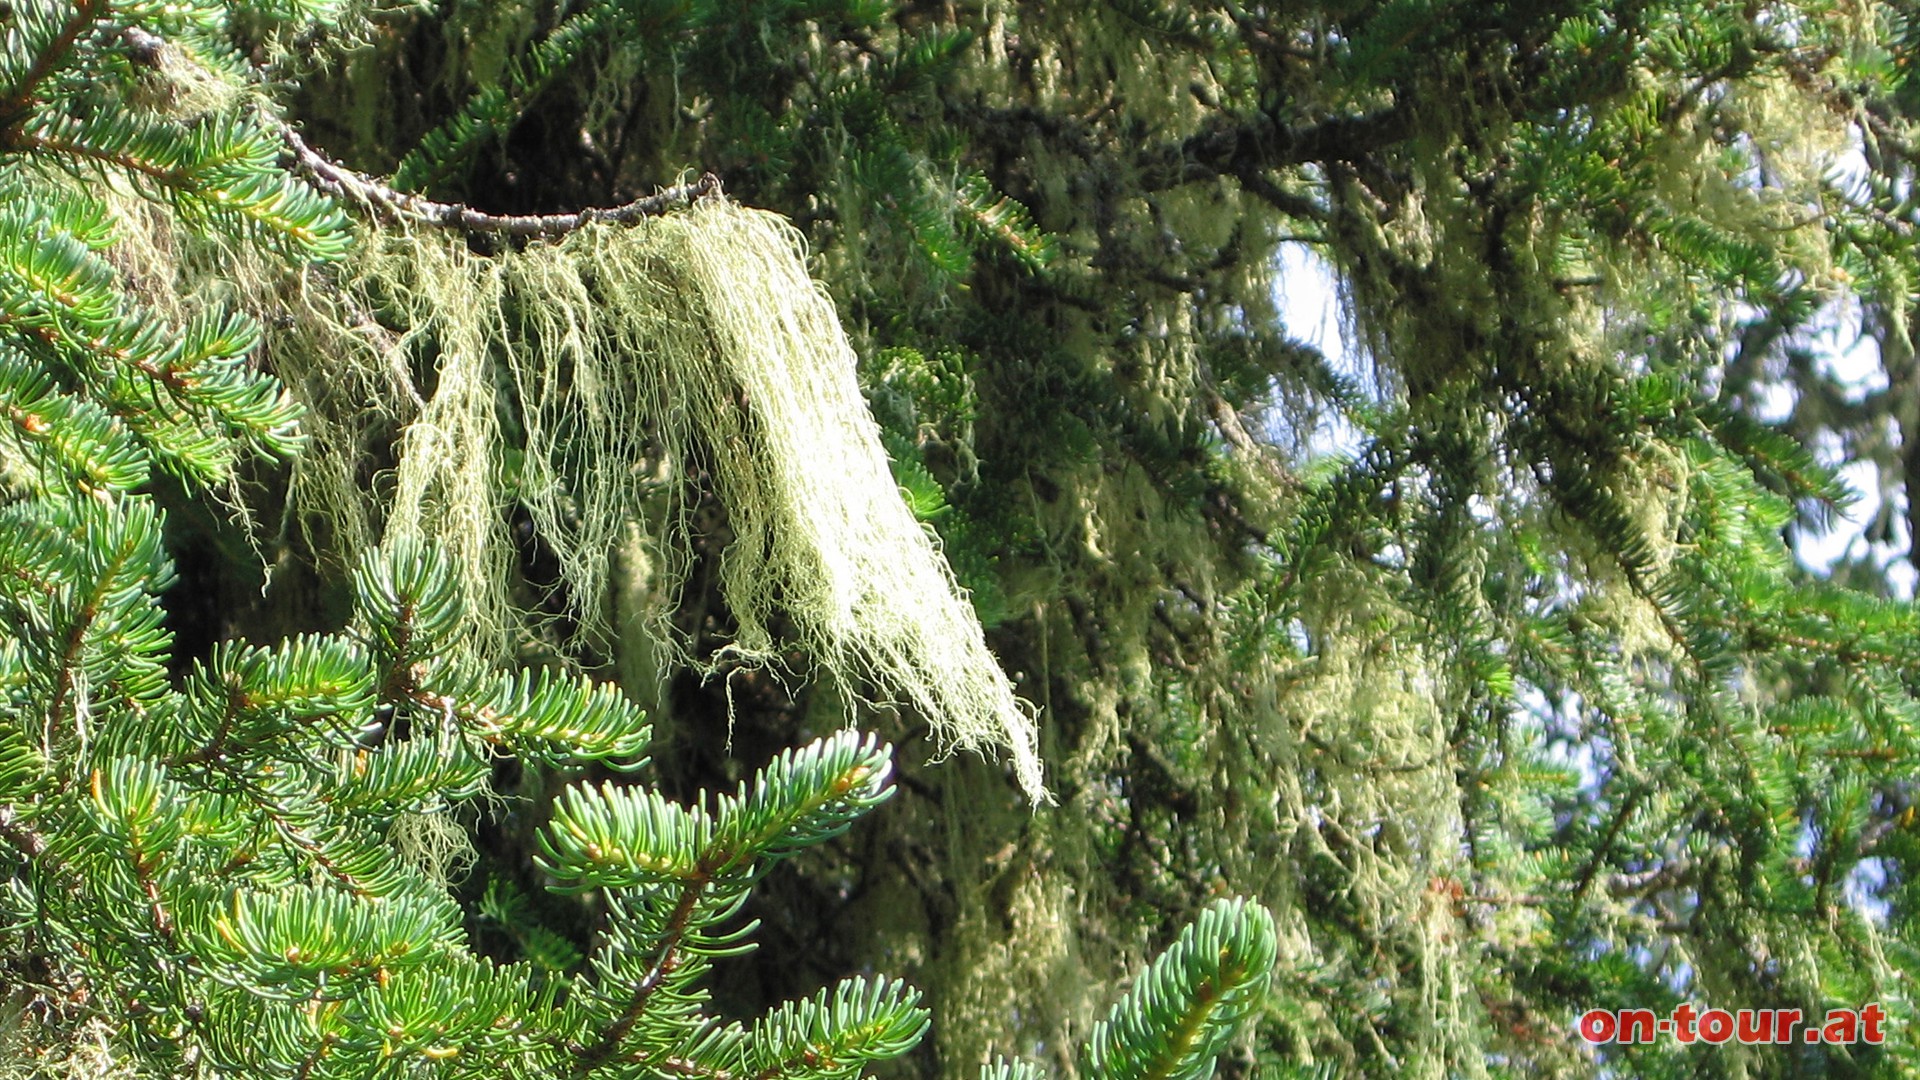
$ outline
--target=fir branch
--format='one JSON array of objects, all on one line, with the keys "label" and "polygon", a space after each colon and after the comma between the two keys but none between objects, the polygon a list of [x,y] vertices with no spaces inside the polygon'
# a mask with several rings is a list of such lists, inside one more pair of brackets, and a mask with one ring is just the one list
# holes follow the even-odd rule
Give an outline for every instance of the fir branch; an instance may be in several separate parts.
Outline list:
[{"label": "fir branch", "polygon": [[1615,842],[1638,807],[1645,790],[1636,786],[1629,791],[1611,820],[1605,833],[1593,847],[1592,854],[1579,873],[1575,876],[1572,894],[1576,900],[1584,897]]},{"label": "fir branch", "polygon": [[330,1031],[323,1032],[310,1052],[303,1060],[295,1074],[296,1080],[309,1080],[339,1038]]},{"label": "fir branch", "polygon": [[1270,913],[1258,905],[1236,900],[1212,903],[1142,975],[1129,992],[1093,1030],[1083,1056],[1086,1074],[1113,1080],[1208,1080],[1217,1058],[1237,1032],[1239,1023],[1261,1008],[1278,951],[1277,932]]},{"label": "fir branch", "polygon": [[303,815],[301,808],[282,801],[268,786],[242,774],[230,763],[216,763],[214,769],[237,781],[242,793],[278,838],[353,897],[371,900],[389,897],[400,892],[407,884],[385,847],[368,845],[355,850],[351,844],[363,838],[350,835],[352,828],[327,814]]},{"label": "fir branch", "polygon": [[[135,499],[116,507],[88,504],[89,514],[80,527],[82,536],[93,545],[92,582],[77,599],[60,646],[44,715],[50,731],[58,727],[63,717],[71,716],[84,739],[85,702],[73,702],[88,692],[85,670],[88,646],[94,643],[94,631],[102,625],[115,626],[127,594],[150,593],[168,584],[159,542],[161,518],[148,501]],[[107,519],[103,522],[89,515],[100,514]]]},{"label": "fir branch", "polygon": [[714,872],[703,864],[682,886],[673,908],[667,919],[652,961],[645,975],[635,987],[619,1017],[606,1027],[598,1040],[577,1052],[574,1064],[568,1075],[574,1078],[585,1076],[611,1061],[625,1038],[643,1018],[654,995],[684,962],[682,945],[693,924],[693,918]]},{"label": "fir branch", "polygon": [[724,1069],[706,1067],[697,1062],[680,1057],[671,1056],[649,1062],[651,1068],[673,1076],[701,1078],[705,1080],[733,1080],[734,1074]]},{"label": "fir branch", "polygon": [[700,199],[725,197],[719,177],[709,171],[696,180],[613,208],[587,208],[575,213],[536,215],[494,215],[458,203],[442,203],[397,190],[386,183],[344,167],[310,147],[292,127],[282,127],[280,134],[293,154],[297,167],[320,189],[339,199],[361,203],[386,220],[423,224],[476,235],[495,235],[518,239],[557,239],[593,223],[628,224],[643,218],[660,215]]},{"label": "fir branch", "polygon": [[175,937],[175,921],[168,909],[152,872],[152,856],[136,852],[132,860],[133,870],[142,895],[146,900],[155,930],[164,942],[171,944]]},{"label": "fir branch", "polygon": [[847,1080],[858,1075],[867,1063],[895,1057],[914,1046],[925,1032],[930,1014],[920,1006],[919,993],[903,983],[882,977],[876,980],[850,979],[830,990],[823,989],[812,1000],[789,1000],[756,1025],[746,1055],[754,1080]]},{"label": "fir branch", "polygon": [[58,34],[37,56],[29,69],[0,103],[0,137],[9,142],[29,113],[37,90],[60,66],[86,29],[97,21],[103,8],[107,6],[106,0],[79,0]]},{"label": "fir branch", "polygon": [[20,130],[8,133],[4,143],[11,150],[60,154],[108,165],[145,177],[166,187],[184,189],[193,178],[194,169],[158,161],[125,147],[97,146],[72,136],[70,132],[60,131],[50,133]]}]

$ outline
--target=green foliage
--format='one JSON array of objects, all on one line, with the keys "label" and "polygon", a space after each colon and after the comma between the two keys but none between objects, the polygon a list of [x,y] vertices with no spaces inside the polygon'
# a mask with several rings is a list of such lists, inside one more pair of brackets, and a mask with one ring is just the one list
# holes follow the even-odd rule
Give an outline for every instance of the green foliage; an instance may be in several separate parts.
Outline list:
[{"label": "green foliage", "polygon": [[227,4],[137,5],[86,3],[64,7],[31,3],[15,6],[19,21],[0,80],[0,292],[7,316],[0,346],[0,389],[12,420],[5,434],[8,483],[44,493],[71,479],[96,492],[131,490],[145,480],[147,461],[200,485],[221,482],[248,455],[285,456],[296,447],[298,409],[275,380],[248,365],[259,330],[246,318],[207,309],[172,318],[150,309],[116,260],[125,239],[116,216],[130,194],[161,201],[182,231],[208,231],[299,259],[338,258],[349,241],[339,210],[280,167],[278,145],[257,119],[234,104],[219,112],[179,116],[139,102],[156,58],[146,55],[151,32],[175,34],[182,41],[218,41],[238,9]]},{"label": "green foliage", "polygon": [[532,99],[551,86],[590,51],[630,46],[635,40],[684,32],[698,23],[688,4],[598,2],[588,5],[569,16],[523,58],[516,57],[502,74],[499,82],[481,89],[458,115],[427,134],[395,170],[394,182],[402,190],[422,190],[461,166],[490,141],[510,130]]},{"label": "green foliage", "polygon": [[[506,764],[561,783],[585,770],[638,771],[652,739],[647,716],[616,687],[557,667],[501,670],[471,660],[458,572],[432,543],[395,541],[352,566],[350,628],[175,657],[160,598],[175,580],[149,466],[157,463],[196,497],[236,480],[247,458],[289,459],[300,450],[299,408],[254,359],[262,331],[251,318],[181,301],[160,239],[255,273],[266,259],[297,273],[356,251],[340,210],[283,169],[262,86],[231,50],[266,27],[346,15],[333,5],[92,3],[14,5],[0,61],[0,605],[9,629],[0,649],[0,986],[53,1031],[0,1041],[0,1071],[50,1075],[129,1066],[149,1075],[322,1078],[628,1076],[847,1078],[913,1050],[929,1023],[917,991],[892,978],[856,976],[746,1022],[717,1015],[707,982],[715,961],[752,949],[742,907],[774,863],[832,842],[892,794],[892,748],[849,730],[780,754],[736,790],[681,804],[633,782],[573,783],[553,802],[529,864],[491,867],[472,911],[448,880],[474,820],[509,813],[492,785]],[[1179,1058],[1191,1074],[1237,1030],[1273,957],[1271,920],[1259,907],[1211,909],[1112,1018],[1131,1054]],[[489,101],[429,139],[414,171],[453,166],[587,48],[660,28],[629,6],[599,5],[566,21]],[[587,944],[548,927],[512,875],[538,875],[557,903],[588,892],[597,915]],[[150,105],[159,55],[227,88],[184,112]],[[1018,213],[975,183],[963,209],[975,225],[1022,243]],[[64,1053],[27,1063],[60,1034],[105,1041],[109,1063]],[[482,955],[471,933],[482,919],[507,931],[511,956]],[[60,1015],[55,984],[85,1004],[85,1018]]]},{"label": "green foliage", "polygon": [[1204,1080],[1212,1074],[1216,1057],[1226,1048],[1235,1026],[1263,1005],[1267,978],[1276,958],[1276,933],[1269,914],[1234,900],[1211,905],[1142,976],[1131,991],[1093,1031],[1087,1047],[1087,1069],[1091,1075],[1120,1080]]},{"label": "green foliage", "polygon": [[[703,977],[715,959],[751,948],[734,914],[771,863],[834,838],[889,795],[890,749],[849,732],[779,756],[736,792],[682,807],[645,788],[573,786],[558,801],[541,837],[540,862],[558,891],[597,890],[610,911],[602,936],[575,973],[579,953],[548,935],[526,935],[528,962],[499,965],[469,952],[459,904],[396,844],[392,826],[402,814],[443,813],[484,793],[486,745],[530,732],[543,752],[570,763],[616,758],[644,744],[648,727],[636,709],[611,703],[598,688],[525,673],[472,678],[465,693],[434,690],[432,628],[444,619],[446,566],[422,551],[401,551],[361,569],[362,629],[349,636],[297,638],[273,649],[224,645],[176,691],[158,662],[168,639],[155,629],[152,585],[166,580],[155,516],[98,512],[75,546],[45,563],[87,599],[36,613],[63,652],[17,656],[23,678],[10,696],[5,765],[11,870],[32,883],[33,907],[8,913],[92,989],[150,1067],[170,1071],[191,1048],[234,1074],[366,1077],[431,1069],[435,1075],[623,1075],[668,1057],[716,1075],[846,1076],[912,1048],[927,1023],[915,993],[890,980],[851,979],[811,1000],[787,1003],[747,1032],[706,1016]],[[1133,1040],[1200,1031],[1216,1042],[1232,1031],[1244,1009],[1222,1006],[1217,1016],[1135,1015],[1122,1007]],[[1208,980],[1220,948],[1183,942],[1153,970],[1153,994],[1169,979]],[[1195,934],[1260,934],[1265,914],[1239,907],[1214,913]],[[490,886],[489,915],[524,922],[527,909]],[[9,614],[27,615],[37,588],[8,588]],[[539,701],[516,720],[492,701]],[[1258,951],[1233,968],[1249,981]]]},{"label": "green foliage", "polygon": [[[0,592],[17,633],[0,642],[0,833],[14,970],[86,987],[124,1046],[163,1072],[846,1076],[870,1066],[1034,1080],[1048,1068],[993,1055],[1037,1045],[1063,1075],[1202,1077],[1244,1023],[1262,1075],[1911,1072],[1916,625],[1893,580],[1917,527],[1912,476],[1920,25],[1901,4],[1775,2],[896,4],[769,0],[752,3],[445,4],[370,28],[336,5],[15,4],[0,66]],[[916,540],[930,531],[1043,721],[1062,812],[1032,817],[988,779],[843,733],[782,753],[749,781],[685,748],[707,707],[743,745],[782,746],[834,709],[740,677],[653,692],[675,724],[658,785],[633,781],[652,736],[641,710],[540,643],[545,665],[504,671],[471,660],[460,598],[517,585],[585,618],[615,589],[651,598],[693,651],[750,625],[759,661],[809,612],[934,595],[921,585],[822,590],[815,562],[756,592],[704,591],[829,517],[824,483],[783,481],[787,512],[760,531],[726,485],[859,410],[851,394],[751,427],[798,384],[742,327],[781,322],[740,298],[823,305],[795,256],[709,258],[702,292],[674,291],[698,251],[572,239],[501,252],[345,220],[281,166],[269,64],[328,17],[365,51],[300,89],[314,132],[402,132],[351,156],[399,163],[401,187],[521,205],[599,203],[711,168],[736,196],[793,218],[848,330]],[[315,465],[372,511],[312,530],[375,533],[401,445],[461,424],[462,524],[353,562],[351,629],[175,656],[155,602],[169,575],[156,504],[262,477],[301,446],[292,396],[254,366],[263,340],[291,374],[304,304],[398,370],[378,416],[316,434]],[[1894,1018],[1884,1047],[1585,1046],[1571,1020],[1588,1007],[1829,1007],[1881,1000]],[[1276,311],[1306,250],[1335,272],[1353,356],[1292,339]],[[620,583],[608,553],[667,487],[687,565]],[[1821,581],[1790,545],[1879,498],[1856,554]],[[704,353],[722,307],[761,381],[696,383],[673,357]],[[1879,346],[1881,382],[1849,383],[1825,338],[1854,309]],[[728,979],[758,914],[802,962],[761,983]],[[1194,918],[1074,1057],[1102,987]],[[450,567],[434,545],[507,535],[503,499],[529,510],[531,534]],[[490,838],[479,880],[448,886],[469,826]],[[921,641],[920,619],[834,645],[889,652]],[[848,519],[894,507],[876,454]],[[867,976],[815,992],[819,969],[896,970],[930,988]],[[676,442],[694,384],[719,424]],[[844,952],[811,943],[847,915],[866,935]],[[983,648],[954,669],[997,677]],[[326,384],[335,357],[300,358]]]},{"label": "green foliage", "polygon": [[[1878,903],[1902,890],[1911,792],[1895,772],[1915,751],[1903,725],[1916,669],[1907,604],[1813,581],[1786,545],[1854,503],[1836,459],[1874,453],[1883,492],[1907,482],[1914,461],[1888,437],[1911,404],[1912,109],[1893,105],[1911,80],[1911,18],[1894,7],[1407,3],[1278,6],[1129,4],[1094,15],[932,19],[925,32],[981,34],[934,98],[895,102],[862,133],[908,118],[962,132],[959,160],[1018,197],[1067,255],[1036,281],[1009,264],[929,301],[918,282],[845,273],[838,288],[878,346],[965,349],[974,394],[959,468],[932,413],[900,408],[896,475],[936,524],[1020,520],[1042,539],[1017,555],[1007,526],[985,544],[1034,614],[1015,623],[1054,697],[1049,737],[1083,757],[1082,831],[1014,842],[1037,862],[1102,853],[1098,872],[1058,871],[1059,896],[1176,897],[1195,880],[1266,881],[1337,975],[1289,980],[1261,1038],[1281,1060],[1339,1059],[1356,1071],[1642,1070],[1903,1069],[1912,1045],[1789,1057],[1702,1047],[1586,1048],[1569,1035],[1570,1017],[1599,1000],[1836,1004],[1904,994],[1909,920]],[[1336,268],[1360,355],[1339,363],[1284,341],[1262,318],[1277,235],[1310,245]],[[1817,336],[1849,301],[1868,303],[1891,385],[1842,383]],[[858,193],[819,211],[824,262],[848,267],[894,242],[833,215],[876,217]],[[1905,543],[1884,509],[1873,560],[1848,578],[1881,593]],[[914,159],[856,158],[895,187],[952,146],[929,137]],[[883,421],[911,367],[883,350],[873,368]],[[1877,181],[1828,172],[1853,144],[1891,169]],[[1097,948],[1127,922],[1087,917],[1062,950]],[[799,161],[793,206],[837,189]],[[1035,944],[1034,978],[1053,978],[1057,954]],[[990,891],[977,917],[1021,910]]]}]

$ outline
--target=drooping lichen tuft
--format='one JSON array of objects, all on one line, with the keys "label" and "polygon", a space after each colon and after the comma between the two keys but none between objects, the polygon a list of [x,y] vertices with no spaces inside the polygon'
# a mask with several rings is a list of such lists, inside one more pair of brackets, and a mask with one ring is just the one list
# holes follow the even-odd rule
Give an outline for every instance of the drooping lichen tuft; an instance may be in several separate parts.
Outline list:
[{"label": "drooping lichen tuft", "polygon": [[[458,556],[474,639],[483,652],[504,652],[516,621],[505,590],[514,552],[508,509],[517,500],[557,562],[582,625],[605,628],[616,554],[631,522],[654,521],[652,546],[669,595],[686,579],[696,538],[688,475],[696,462],[727,511],[732,539],[721,558],[720,583],[735,621],[733,641],[702,666],[778,664],[778,625],[844,685],[869,684],[923,714],[948,748],[1008,752],[1023,790],[1044,799],[1034,719],[987,648],[981,626],[932,538],[899,496],[856,378],[856,358],[830,302],[808,276],[800,235],[781,218],[710,198],[685,211],[627,226],[594,226],[502,256],[475,255],[456,237],[391,233],[369,239],[369,255],[338,283],[340,298],[322,321],[291,332],[278,364],[310,396],[316,453],[300,477],[301,498],[340,520],[340,508],[357,501],[373,535],[434,537]],[[370,499],[354,465],[337,459],[367,441],[367,424],[399,425],[395,466]],[[653,628],[682,662],[692,659],[661,611]],[[334,391],[342,382],[382,390],[376,409]],[[646,498],[664,488],[667,512],[647,512]]]},{"label": "drooping lichen tuft", "polygon": [[[687,427],[669,434],[668,444],[703,443],[735,534],[722,566],[722,585],[740,627],[731,655],[760,664],[775,658],[770,624],[777,606],[791,615],[802,641],[835,672],[864,674],[902,696],[961,748],[1007,747],[1023,788],[1037,800],[1043,791],[1032,718],[985,646],[982,629],[932,540],[897,492],[879,436],[856,382],[856,359],[830,302],[806,274],[799,234],[779,218],[709,201],[689,213],[659,221],[639,242],[658,245],[662,261],[681,270],[689,323],[698,327],[685,354],[662,353],[651,368],[668,385],[664,396]],[[615,258],[600,271],[616,313],[639,310],[620,301],[620,291],[640,286],[627,273],[639,263]]]}]

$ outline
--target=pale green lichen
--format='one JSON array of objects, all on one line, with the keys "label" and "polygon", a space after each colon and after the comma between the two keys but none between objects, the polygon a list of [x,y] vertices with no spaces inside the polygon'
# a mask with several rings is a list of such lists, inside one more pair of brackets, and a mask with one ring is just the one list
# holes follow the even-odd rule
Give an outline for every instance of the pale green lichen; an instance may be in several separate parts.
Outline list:
[{"label": "pale green lichen", "polygon": [[[517,500],[558,562],[576,613],[587,627],[606,631],[615,557],[636,520],[656,521],[651,549],[668,596],[686,579],[695,537],[689,474],[704,471],[725,508],[732,539],[721,558],[720,581],[734,620],[733,641],[702,666],[781,664],[781,626],[843,685],[869,685],[923,714],[948,747],[1007,752],[1028,796],[1044,798],[1032,709],[1015,697],[935,542],[899,496],[855,375],[856,359],[831,304],[808,275],[798,233],[776,216],[710,200],[630,227],[593,227],[520,251],[486,257],[445,236],[389,233],[369,237],[367,252],[337,283],[339,297],[276,348],[277,364],[309,399],[315,444],[296,486],[306,506],[389,539],[430,537],[453,553],[480,652],[503,655],[518,622],[507,593],[514,555],[507,510]],[[391,479],[374,498],[358,482],[356,453],[382,419],[400,426]],[[342,381],[378,394],[372,402],[339,398]],[[669,510],[649,515],[645,499],[662,489]],[[672,639],[664,609],[652,621],[661,640]],[[419,387],[397,373],[422,368]]]}]

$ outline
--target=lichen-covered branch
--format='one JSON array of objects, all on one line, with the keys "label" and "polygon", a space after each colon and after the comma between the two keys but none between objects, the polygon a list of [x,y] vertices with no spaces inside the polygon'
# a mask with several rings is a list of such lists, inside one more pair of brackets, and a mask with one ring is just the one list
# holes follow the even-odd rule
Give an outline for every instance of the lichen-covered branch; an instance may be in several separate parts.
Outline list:
[{"label": "lichen-covered branch", "polygon": [[668,188],[657,194],[610,208],[587,208],[575,213],[535,215],[493,215],[462,204],[440,202],[397,190],[383,182],[340,165],[313,148],[290,126],[280,130],[299,170],[318,187],[337,198],[371,208],[378,215],[389,220],[424,224],[473,234],[502,236],[519,239],[558,239],[585,226],[599,223],[624,224],[684,207],[700,199],[723,195],[720,178],[710,172],[690,183]]}]

